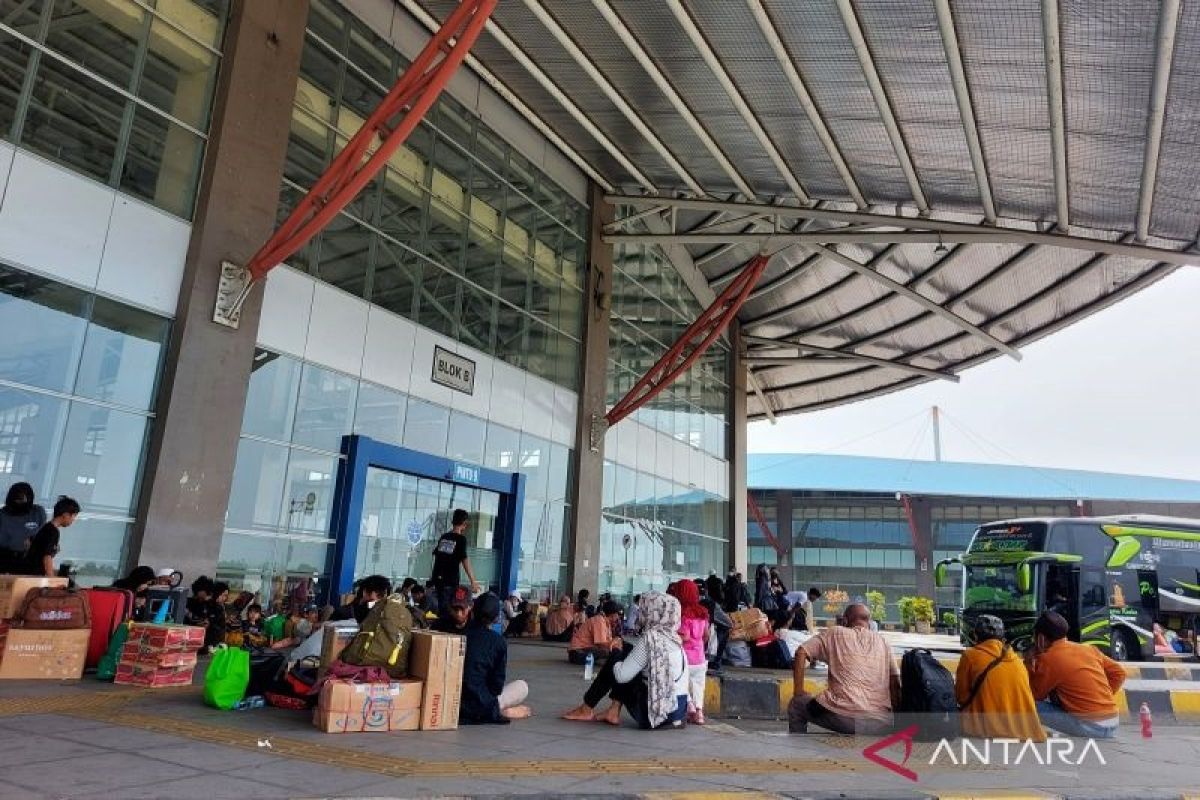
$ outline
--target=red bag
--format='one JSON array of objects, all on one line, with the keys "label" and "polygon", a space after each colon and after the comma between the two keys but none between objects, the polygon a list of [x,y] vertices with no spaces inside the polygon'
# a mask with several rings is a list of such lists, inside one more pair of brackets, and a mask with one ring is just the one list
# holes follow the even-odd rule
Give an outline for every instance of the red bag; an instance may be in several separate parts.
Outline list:
[{"label": "red bag", "polygon": [[134,597],[132,591],[113,588],[92,588],[84,590],[87,595],[92,617],[91,634],[85,666],[89,668],[95,667],[108,650],[109,644],[115,631],[131,617],[133,611]]},{"label": "red bag", "polygon": [[90,604],[86,593],[66,588],[34,588],[29,590],[11,623],[12,627],[23,627],[29,629],[43,629],[54,630],[91,628]]}]

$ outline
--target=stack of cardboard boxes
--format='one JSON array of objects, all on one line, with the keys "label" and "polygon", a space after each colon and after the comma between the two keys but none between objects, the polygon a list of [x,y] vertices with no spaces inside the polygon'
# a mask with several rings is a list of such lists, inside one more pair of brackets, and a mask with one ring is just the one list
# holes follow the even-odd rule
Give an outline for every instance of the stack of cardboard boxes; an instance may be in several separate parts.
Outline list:
[{"label": "stack of cardboard boxes", "polygon": [[191,685],[199,648],[203,647],[205,632],[201,627],[167,624],[131,623],[128,639],[122,650],[113,683],[151,687]]},{"label": "stack of cardboard boxes", "polygon": [[453,730],[457,728],[465,654],[465,637],[425,631],[413,631],[409,658],[409,679],[370,684],[341,680],[329,680],[323,687],[318,706],[314,713],[314,723],[320,730],[330,733],[363,732],[381,732],[401,730]]},{"label": "stack of cardboard boxes", "polygon": [[68,579],[25,576],[0,575],[0,650],[4,654],[0,658],[0,679],[79,679],[82,675],[85,663],[90,632],[90,628],[54,629],[41,629],[10,627],[9,622],[18,612],[29,590],[43,588],[66,588]]}]

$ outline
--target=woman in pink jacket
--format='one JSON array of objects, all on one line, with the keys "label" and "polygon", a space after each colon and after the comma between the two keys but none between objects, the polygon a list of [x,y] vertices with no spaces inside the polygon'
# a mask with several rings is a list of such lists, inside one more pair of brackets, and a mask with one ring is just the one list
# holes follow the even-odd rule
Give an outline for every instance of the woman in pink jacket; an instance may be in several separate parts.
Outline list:
[{"label": "woman in pink jacket", "polygon": [[703,709],[707,669],[706,642],[710,622],[708,610],[701,604],[698,586],[691,580],[682,580],[670,585],[667,591],[679,601],[682,609],[681,622],[678,630],[687,660],[689,676],[689,701],[688,722],[701,725],[705,724]]}]

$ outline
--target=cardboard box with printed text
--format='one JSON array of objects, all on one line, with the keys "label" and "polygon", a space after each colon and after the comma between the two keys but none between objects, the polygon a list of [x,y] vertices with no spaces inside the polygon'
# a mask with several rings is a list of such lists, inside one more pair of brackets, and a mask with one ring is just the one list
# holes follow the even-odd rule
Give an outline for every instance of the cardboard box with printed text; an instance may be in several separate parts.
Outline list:
[{"label": "cardboard box with printed text", "polygon": [[420,681],[406,680],[383,683],[358,683],[347,680],[329,680],[322,688],[318,705],[313,714],[313,724],[325,733],[375,732],[417,730],[420,722],[423,687]]},{"label": "cardboard box with printed text", "polygon": [[90,628],[56,630],[8,628],[3,626],[3,654],[0,658],[0,679],[79,679],[83,673],[90,634]]},{"label": "cardboard box with printed text", "polygon": [[457,728],[460,703],[466,643],[463,636],[425,631],[414,631],[409,658],[409,674],[425,681],[420,730],[453,730]]}]

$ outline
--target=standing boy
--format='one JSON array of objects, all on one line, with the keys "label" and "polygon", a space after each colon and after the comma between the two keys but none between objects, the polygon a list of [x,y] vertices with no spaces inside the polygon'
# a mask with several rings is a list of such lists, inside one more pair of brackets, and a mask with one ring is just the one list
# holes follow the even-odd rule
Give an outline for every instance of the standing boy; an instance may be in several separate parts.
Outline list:
[{"label": "standing boy", "polygon": [[465,509],[455,509],[452,515],[452,529],[441,536],[434,547],[433,560],[432,581],[437,592],[438,612],[443,618],[448,616],[450,599],[459,583],[459,573],[460,565],[465,571],[470,582],[472,592],[478,593],[481,587],[475,578],[467,553],[467,540],[464,534],[468,524],[469,516]]},{"label": "standing boy", "polygon": [[41,527],[33,537],[26,555],[24,574],[51,577],[55,576],[54,557],[58,554],[60,547],[60,530],[69,527],[74,523],[81,510],[80,505],[72,498],[61,496],[54,506],[52,519]]}]

